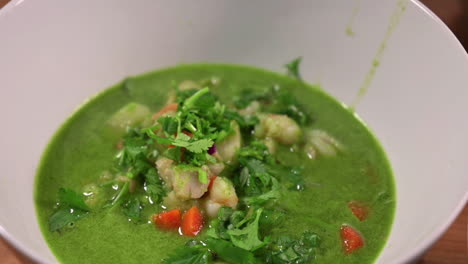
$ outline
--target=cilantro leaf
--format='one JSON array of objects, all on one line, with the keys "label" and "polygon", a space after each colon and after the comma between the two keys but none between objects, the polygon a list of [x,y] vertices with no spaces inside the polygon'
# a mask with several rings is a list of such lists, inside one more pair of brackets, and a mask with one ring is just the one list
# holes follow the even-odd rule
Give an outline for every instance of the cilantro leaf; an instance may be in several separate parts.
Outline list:
[{"label": "cilantro leaf", "polygon": [[273,99],[270,104],[269,104],[262,109],[268,112],[287,115],[293,119],[301,125],[307,124],[310,120],[309,115],[305,109],[289,91],[283,88],[276,87],[276,88],[271,89],[272,97]]},{"label": "cilantro leaf", "polygon": [[[260,102],[262,112],[266,112],[278,114],[284,114],[290,117],[300,124],[303,125],[307,124],[310,120],[309,115],[305,109],[297,100],[290,91],[275,85],[270,88],[266,88],[262,91],[252,90],[245,90],[236,100],[236,106],[239,110],[249,105],[252,101],[256,100]],[[243,119],[239,120],[234,114],[231,114],[242,127]],[[251,122],[253,121],[245,120],[247,122]]]},{"label": "cilantro leaf", "polygon": [[194,94],[199,90],[194,88],[194,89],[181,90],[177,90],[176,92],[177,102],[179,105],[182,105],[184,101],[194,95]]},{"label": "cilantro leaf", "polygon": [[299,71],[299,67],[302,59],[302,57],[298,57],[293,60],[285,65],[285,67],[287,70],[287,74],[290,76],[299,80],[301,80],[301,76]]},{"label": "cilantro leaf", "polygon": [[179,163],[181,162],[182,151],[181,147],[177,147],[177,146],[173,148],[169,148],[163,153],[163,157],[164,156]]},{"label": "cilantro leaf", "polygon": [[80,219],[87,215],[90,209],[89,208],[84,201],[84,196],[73,191],[74,190],[64,188],[60,188],[58,192],[59,208],[49,219],[49,230],[52,232],[59,231],[64,228],[67,227],[71,228],[74,227],[75,222]]},{"label": "cilantro leaf", "polygon": [[246,214],[242,211],[235,211],[229,207],[221,207],[215,220],[211,221],[210,225],[210,229],[208,229],[207,234],[209,237],[223,239],[228,241],[231,237],[227,234],[227,230],[231,229],[235,229],[237,225],[241,223],[245,218]]},{"label": "cilantro leaf", "polygon": [[267,91],[249,89],[245,89],[239,93],[239,95],[234,98],[234,106],[238,109],[243,109],[250,105],[253,101],[260,101],[269,100],[271,96]]},{"label": "cilantro leaf", "polygon": [[[166,140],[165,138],[159,137],[152,132],[157,128],[157,125],[143,129],[131,128],[124,137],[124,142],[122,150],[116,155],[116,170],[132,179],[137,179],[144,182],[144,191],[150,196],[152,200],[159,203],[165,195],[164,183],[154,167],[154,162],[158,156],[158,152],[154,147],[154,140]],[[112,200],[109,206],[113,206],[121,202],[128,192],[128,183],[125,183]],[[173,148],[179,150],[181,148]],[[170,150],[175,151],[172,149],[167,149]],[[171,143],[171,141],[166,143]]]},{"label": "cilantro leaf", "polygon": [[84,200],[84,196],[81,194],[79,194],[70,189],[64,188],[60,188],[58,192],[58,198],[60,205],[65,206],[72,208],[79,209],[85,211],[90,211],[90,209],[86,204]]},{"label": "cilantro leaf", "polygon": [[88,214],[88,212],[83,210],[70,208],[71,207],[66,207],[60,209],[53,214],[49,219],[49,230],[52,232],[59,231],[64,228],[66,227],[73,228],[76,221],[84,217]]},{"label": "cilantro leaf", "polygon": [[177,118],[169,116],[163,116],[158,119],[158,123],[162,125],[162,127],[163,131],[170,135],[172,135],[176,133],[178,129],[178,123]]},{"label": "cilantro leaf", "polygon": [[155,168],[150,168],[144,176],[145,179],[144,188],[145,191],[152,200],[157,203],[161,202],[162,200],[166,195],[166,191],[164,187],[164,183],[163,181],[158,174]]},{"label": "cilantro leaf", "polygon": [[268,243],[265,241],[261,241],[259,238],[259,220],[263,209],[256,209],[255,219],[247,224],[244,228],[232,229],[227,231],[227,233],[230,237],[230,239],[234,245],[240,248],[250,251],[254,251],[266,245]]},{"label": "cilantro leaf", "polygon": [[142,206],[139,199],[136,197],[132,197],[122,204],[122,210],[124,214],[129,220],[134,222],[137,223],[140,221]]},{"label": "cilantro leaf", "polygon": [[227,119],[236,121],[240,128],[244,131],[251,132],[249,131],[253,129],[253,127],[259,123],[259,119],[254,115],[248,115],[244,116],[239,114],[238,112],[230,110],[226,110],[224,114],[225,118]]},{"label": "cilantro leaf", "polygon": [[259,226],[261,233],[267,233],[271,232],[271,230],[277,227],[280,227],[282,223],[286,220],[287,213],[278,208],[274,208],[268,209],[265,208],[262,213],[259,223]]},{"label": "cilantro leaf", "polygon": [[209,238],[204,241],[209,249],[216,253],[218,258],[229,263],[242,264],[253,264],[258,263],[252,253],[244,249],[235,246],[231,243],[227,241],[218,239]]},{"label": "cilantro leaf", "polygon": [[243,199],[246,204],[250,206],[260,206],[265,204],[271,201],[274,201],[280,198],[281,192],[280,194],[280,189],[278,181],[274,178],[272,178],[273,184],[272,189],[269,191],[259,195],[250,197],[246,197]]},{"label": "cilantro leaf", "polygon": [[186,99],[183,103],[183,108],[184,110],[195,109],[193,108],[200,109],[212,107],[214,106],[216,101],[217,101],[214,96],[210,93],[209,88],[204,88],[196,92],[190,97]]},{"label": "cilantro leaf", "polygon": [[191,138],[183,133],[180,133],[175,139],[171,141],[171,144],[175,146],[187,148],[190,144],[190,142],[189,142]]},{"label": "cilantro leaf", "polygon": [[268,149],[265,144],[264,145],[261,141],[256,140],[252,141],[251,141],[249,145],[242,148],[240,150],[238,154],[241,164],[245,165],[250,159],[255,159],[261,161],[262,161],[267,164],[271,164],[274,163],[274,159],[269,152]]},{"label": "cilantro leaf", "polygon": [[[267,147],[262,143],[256,140],[251,142],[248,146],[241,148],[238,153],[240,168],[240,176],[233,181],[237,187],[236,190],[239,190],[240,195],[248,197],[247,201],[253,202],[254,196],[258,196],[267,193],[273,189],[274,185],[275,177],[270,170],[270,166],[274,166],[275,161],[271,154],[268,151]],[[258,201],[265,200],[276,197],[278,192],[273,192],[258,199]]]},{"label": "cilantro leaf", "polygon": [[299,191],[303,191],[305,188],[305,182],[303,177],[302,176],[302,170],[304,170],[300,167],[291,167],[280,164],[276,164],[275,166],[271,166],[270,168],[270,172],[276,175],[278,175],[282,182],[286,185],[289,190]]},{"label": "cilantro leaf", "polygon": [[120,189],[112,198],[110,202],[106,205],[105,206],[106,208],[109,207],[111,208],[121,203],[126,195],[129,191],[129,182],[125,182]]},{"label": "cilantro leaf", "polygon": [[201,139],[196,141],[190,142],[190,143],[186,148],[190,151],[196,153],[202,153],[200,152],[206,151],[214,144],[213,140],[209,139]]},{"label": "cilantro leaf", "polygon": [[121,171],[125,175],[130,178],[134,178],[144,174],[149,168],[153,168],[151,162],[148,157],[152,156],[153,150],[153,140],[144,131],[137,129],[130,129],[128,133],[124,137],[122,150],[116,155],[117,165],[117,170]]},{"label": "cilantro leaf", "polygon": [[260,253],[262,259],[264,263],[271,264],[285,264],[294,263],[303,264],[310,263],[314,259],[317,254],[320,243],[320,239],[318,235],[314,233],[310,232],[304,232],[299,239],[295,239],[291,237],[287,236],[281,236],[273,240],[267,248],[263,249]]},{"label": "cilantro leaf", "polygon": [[176,251],[175,251],[167,258],[162,261],[163,264],[206,264],[211,263],[212,255],[208,249],[202,246],[193,246],[191,247],[187,246],[178,248]]}]

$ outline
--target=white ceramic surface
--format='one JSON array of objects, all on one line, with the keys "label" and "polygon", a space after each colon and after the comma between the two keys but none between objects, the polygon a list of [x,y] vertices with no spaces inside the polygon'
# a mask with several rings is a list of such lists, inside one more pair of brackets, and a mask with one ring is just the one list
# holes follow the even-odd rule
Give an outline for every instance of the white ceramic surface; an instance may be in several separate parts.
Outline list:
[{"label": "white ceramic surface", "polygon": [[[300,54],[304,57],[302,72],[307,81],[320,83],[325,90],[348,104],[352,101],[368,70],[387,29],[390,17],[397,5],[396,0],[236,1],[210,0],[197,1],[89,0],[72,1],[58,0],[13,0],[0,13],[0,124],[0,233],[21,250],[42,263],[56,262],[38,230],[32,195],[34,175],[40,156],[52,134],[73,110],[88,97],[127,76],[183,62],[198,62],[203,61],[251,64],[282,72],[281,65]],[[416,1],[408,2],[406,10],[387,45],[373,82],[358,108],[358,113],[373,130],[385,148],[393,167],[397,184],[398,206],[393,231],[378,263],[404,263],[419,255],[447,228],[467,200],[468,180],[468,164],[466,156],[468,128],[466,120],[468,92],[468,56],[451,32],[426,8]],[[352,28],[356,34],[352,37],[346,35],[344,30],[355,12]]]}]

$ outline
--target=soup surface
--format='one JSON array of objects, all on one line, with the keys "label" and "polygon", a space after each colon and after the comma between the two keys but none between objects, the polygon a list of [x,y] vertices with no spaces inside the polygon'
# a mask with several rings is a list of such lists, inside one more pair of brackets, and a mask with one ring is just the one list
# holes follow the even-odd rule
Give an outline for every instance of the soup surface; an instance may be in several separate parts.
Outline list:
[{"label": "soup surface", "polygon": [[[391,170],[385,155],[375,138],[351,111],[316,87],[312,87],[296,79],[258,69],[242,66],[205,64],[180,66],[129,78],[93,98],[70,117],[53,138],[44,155],[36,177],[35,200],[40,225],[45,238],[58,260],[63,263],[197,263],[358,263],[373,263],[383,247],[390,231],[395,208],[395,192]],[[160,130],[172,130],[161,124],[169,114],[160,110],[172,100],[181,110],[189,107],[188,101],[197,99],[196,93],[206,99],[208,94],[239,115],[226,124],[228,133],[209,140],[194,142],[198,134],[187,126],[175,133],[165,134],[181,141],[163,142],[158,136]],[[175,153],[181,157],[180,164],[191,160],[190,174],[199,176],[197,184],[205,186],[199,198],[192,189],[187,197],[164,177],[161,166],[154,165],[154,160],[161,160]],[[148,175],[141,176],[135,165],[126,167],[124,174],[115,163],[123,160],[122,153],[131,153],[128,133],[146,140],[154,140],[158,146],[148,156],[154,169],[144,167],[146,173],[155,173],[153,189]],[[198,151],[217,158],[210,163],[223,164],[222,172],[193,170]],[[208,207],[209,198],[215,201],[213,190],[217,185],[235,191],[230,202],[219,202],[223,209]],[[234,157],[219,157],[227,153],[225,141],[235,137],[236,133],[241,135],[242,145],[234,151]],[[203,217],[200,226],[186,226],[192,214]],[[141,129],[149,127],[151,131],[127,132],[127,125]],[[255,158],[250,153],[260,149],[264,156]],[[209,107],[219,111],[225,108],[208,103]],[[172,212],[176,220],[168,222],[168,212]],[[248,184],[258,175],[257,187]],[[263,182],[262,173],[269,175],[269,183]],[[299,134],[290,130],[298,126]],[[240,221],[234,223],[237,211]],[[175,202],[167,197],[175,194]],[[198,241],[208,241],[206,247]],[[274,96],[284,96],[281,101]]]}]

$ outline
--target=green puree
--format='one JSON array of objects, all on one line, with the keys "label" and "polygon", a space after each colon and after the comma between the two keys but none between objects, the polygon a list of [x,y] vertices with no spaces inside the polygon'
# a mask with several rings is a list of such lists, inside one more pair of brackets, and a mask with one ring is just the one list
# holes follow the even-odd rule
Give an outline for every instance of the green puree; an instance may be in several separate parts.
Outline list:
[{"label": "green puree", "polygon": [[[395,207],[395,189],[389,164],[379,144],[366,127],[350,111],[319,89],[281,75],[244,66],[208,65],[185,65],[130,78],[98,95],[83,106],[62,126],[50,143],[44,155],[36,177],[35,200],[40,226],[51,249],[62,263],[158,263],[172,251],[184,245],[190,239],[171,232],[163,232],[155,228],[153,224],[135,224],[128,221],[118,208],[93,212],[76,223],[75,228],[61,232],[49,232],[48,218],[53,214],[59,187],[65,187],[80,191],[84,185],[92,183],[106,170],[112,166],[118,136],[109,132],[106,123],[110,116],[127,103],[134,102],[146,105],[156,113],[165,103],[168,91],[177,83],[186,80],[199,80],[216,77],[221,80],[219,85],[211,90],[229,105],[236,93],[245,88],[268,87],[274,84],[291,91],[312,115],[312,127],[326,131],[340,142],[346,150],[332,158],[309,159],[302,153],[290,153],[289,148],[280,147],[277,157],[292,165],[304,165],[303,175],[307,187],[303,192],[289,191],[278,204],[288,212],[286,222],[272,230],[272,234],[289,234],[296,237],[308,230],[317,233],[321,238],[321,245],[315,263],[373,263],[385,244],[392,223]],[[349,255],[344,254],[340,236],[340,227],[347,223],[359,231],[365,239],[365,246]],[[370,210],[368,218],[361,222],[352,214],[347,203],[354,200],[369,204]],[[147,217],[151,214],[154,208],[145,208]]]}]

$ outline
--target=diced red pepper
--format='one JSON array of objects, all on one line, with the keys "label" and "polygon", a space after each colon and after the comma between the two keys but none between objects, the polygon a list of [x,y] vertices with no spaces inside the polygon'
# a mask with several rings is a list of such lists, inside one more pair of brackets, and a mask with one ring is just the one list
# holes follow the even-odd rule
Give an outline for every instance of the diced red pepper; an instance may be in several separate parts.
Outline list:
[{"label": "diced red pepper", "polygon": [[213,185],[214,182],[217,177],[218,176],[213,176],[210,180],[208,187],[208,191],[210,191],[212,189]]},{"label": "diced red pepper", "polygon": [[178,104],[176,103],[171,103],[173,104],[169,104],[163,107],[159,112],[155,113],[152,117],[153,120],[157,120],[157,119],[167,113],[172,111],[176,112],[178,108]]},{"label": "diced red pepper", "polygon": [[348,206],[354,215],[361,221],[363,221],[367,219],[369,213],[369,209],[368,206],[363,203],[355,201],[352,201],[348,203]]},{"label": "diced red pepper", "polygon": [[185,213],[182,220],[182,227],[181,225],[182,232],[185,236],[189,236],[193,237],[199,234],[203,227],[203,217],[198,207],[194,206]]},{"label": "diced red pepper", "polygon": [[173,210],[169,211],[158,214],[153,215],[153,221],[158,228],[171,230],[172,229],[176,229],[180,227],[181,223],[181,212],[178,208]]},{"label": "diced red pepper", "polygon": [[341,228],[341,237],[343,245],[344,250],[346,254],[350,254],[354,252],[356,250],[364,246],[364,242],[362,236],[353,228],[347,225],[343,225]]}]

